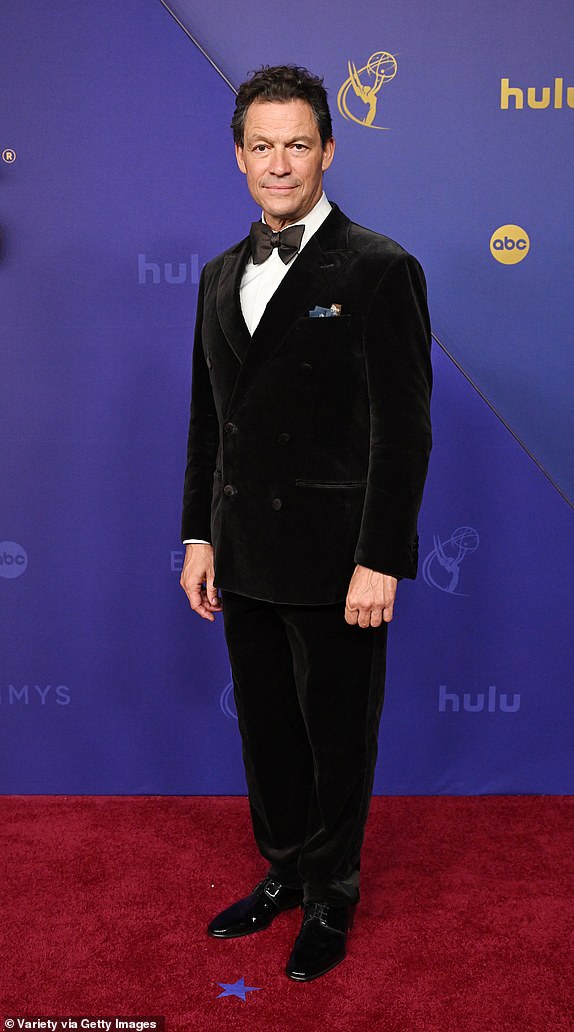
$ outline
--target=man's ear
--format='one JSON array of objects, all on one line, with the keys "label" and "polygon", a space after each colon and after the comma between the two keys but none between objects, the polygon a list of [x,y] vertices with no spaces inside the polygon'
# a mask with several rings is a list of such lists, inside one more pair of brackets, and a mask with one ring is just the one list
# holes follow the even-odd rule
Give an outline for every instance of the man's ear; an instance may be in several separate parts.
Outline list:
[{"label": "man's ear", "polygon": [[335,150],[335,140],[331,138],[327,140],[323,149],[322,167],[322,171],[326,171],[332,163]]},{"label": "man's ear", "polygon": [[238,166],[242,173],[246,174],[246,168],[245,163],[243,159],[243,146],[236,143],[235,146],[235,153]]}]

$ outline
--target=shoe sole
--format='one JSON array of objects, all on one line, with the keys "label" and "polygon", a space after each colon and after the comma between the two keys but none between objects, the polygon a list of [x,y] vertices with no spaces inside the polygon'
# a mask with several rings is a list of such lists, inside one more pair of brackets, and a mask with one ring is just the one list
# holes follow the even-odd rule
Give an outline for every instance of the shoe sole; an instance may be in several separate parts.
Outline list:
[{"label": "shoe sole", "polygon": [[280,914],[299,908],[301,904],[297,903],[290,907],[285,907],[278,911],[267,924],[251,929],[239,932],[223,932],[213,931],[208,928],[207,931],[208,936],[220,939],[230,939],[244,937],[268,929]]},{"label": "shoe sole", "polygon": [[345,959],[346,955],[345,955],[328,967],[315,974],[308,976],[291,973],[287,970],[285,972],[288,978],[295,981],[302,982],[310,982],[326,974],[340,964]]},{"label": "shoe sole", "polygon": [[207,930],[208,936],[219,939],[231,939],[245,937],[267,929],[273,923],[272,921],[267,924],[256,928],[240,932],[227,933]]}]

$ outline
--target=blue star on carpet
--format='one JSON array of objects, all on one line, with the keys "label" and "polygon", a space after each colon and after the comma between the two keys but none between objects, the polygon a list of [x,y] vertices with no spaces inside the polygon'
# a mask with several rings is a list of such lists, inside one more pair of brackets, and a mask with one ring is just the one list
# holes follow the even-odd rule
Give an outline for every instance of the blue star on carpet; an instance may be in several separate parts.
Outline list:
[{"label": "blue star on carpet", "polygon": [[220,983],[216,983],[224,989],[224,992],[220,993],[217,998],[231,996],[235,996],[241,999],[245,1002],[247,993],[253,991],[260,991],[260,987],[250,987],[245,985],[244,978],[242,978],[232,984]]}]

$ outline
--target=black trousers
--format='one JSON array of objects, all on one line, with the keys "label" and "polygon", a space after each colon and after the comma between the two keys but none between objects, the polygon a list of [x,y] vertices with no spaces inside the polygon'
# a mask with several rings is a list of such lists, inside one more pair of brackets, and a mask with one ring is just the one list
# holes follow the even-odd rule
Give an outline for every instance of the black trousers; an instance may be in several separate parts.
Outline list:
[{"label": "black trousers", "polygon": [[384,694],[387,625],[365,629],[348,625],[344,619],[344,602],[326,605],[289,605],[268,602],[222,591],[225,634],[230,657],[254,834],[259,850],[271,866],[271,873],[286,884],[304,884],[305,901],[354,902],[358,901],[360,854],[371,795],[377,751],[378,729]]}]

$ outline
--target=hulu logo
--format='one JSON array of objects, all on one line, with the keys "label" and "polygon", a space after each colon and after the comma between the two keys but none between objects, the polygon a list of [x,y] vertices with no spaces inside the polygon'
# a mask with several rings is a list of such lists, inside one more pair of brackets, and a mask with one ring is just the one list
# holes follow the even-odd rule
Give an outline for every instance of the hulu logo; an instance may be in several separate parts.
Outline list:
[{"label": "hulu logo", "polygon": [[526,102],[528,107],[535,110],[548,108],[561,109],[566,106],[574,109],[574,86],[565,86],[563,77],[556,77],[553,86],[533,87],[522,88],[515,86],[510,86],[510,80],[506,78],[501,78],[501,89],[500,106],[502,110],[507,110],[511,107],[517,110],[523,110],[526,92]]},{"label": "hulu logo", "polygon": [[438,710],[443,713],[447,712],[456,713],[462,712],[475,713],[485,712],[490,713],[500,712],[505,713],[515,713],[519,711],[521,702],[521,693],[498,693],[496,685],[490,685],[487,692],[469,692],[459,693],[455,691],[447,691],[446,685],[439,685]]}]

